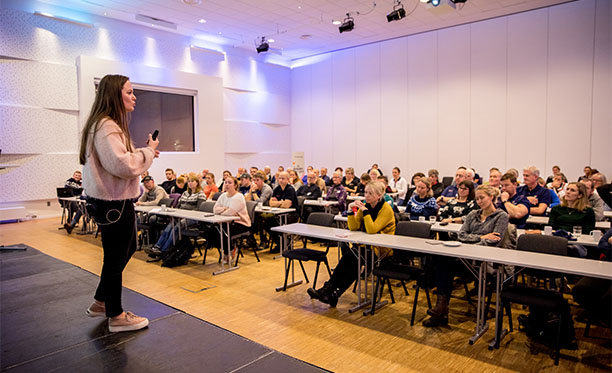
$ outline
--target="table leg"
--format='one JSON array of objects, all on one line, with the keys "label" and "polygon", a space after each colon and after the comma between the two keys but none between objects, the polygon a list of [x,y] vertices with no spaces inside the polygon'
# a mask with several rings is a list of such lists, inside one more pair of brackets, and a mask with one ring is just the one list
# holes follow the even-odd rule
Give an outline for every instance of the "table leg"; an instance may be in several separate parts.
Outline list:
[{"label": "table leg", "polygon": [[[501,303],[500,297],[502,289],[503,282],[503,278],[505,273],[503,265],[499,264],[497,270],[496,293],[496,310],[495,314],[496,326],[495,324],[496,330],[495,336],[489,345],[489,350],[495,349],[499,349],[499,346],[502,339],[507,335],[508,331],[507,329],[501,329],[503,325],[503,320],[500,320],[499,315]],[[500,325],[497,324],[500,323]]]},{"label": "table leg", "polygon": [[[284,233],[281,239],[281,257],[286,247],[286,246],[290,246],[292,251],[293,245],[294,240],[292,236]],[[294,275],[295,263],[291,268],[292,273],[291,274],[291,283],[288,283],[286,287],[282,286],[274,288],[277,291],[282,291],[288,288],[294,287],[303,283],[303,280],[295,281]],[[285,263],[284,267],[285,271],[284,270],[283,276],[285,275],[289,261],[286,257],[283,257]]]},{"label": "table leg", "polygon": [[472,345],[487,331],[489,326],[486,320],[485,310],[486,304],[485,296],[486,290],[486,271],[487,263],[482,262],[479,271],[479,275],[477,311],[476,330],[474,335],[469,340],[469,344]]},{"label": "table leg", "polygon": [[[224,223],[219,223],[220,229],[220,237],[221,255],[224,256],[224,250],[225,244],[227,244],[228,250],[228,268],[226,269],[222,258],[221,263],[221,270],[213,272],[213,275],[216,275],[235,270],[239,268],[238,264],[232,267],[231,248],[230,223],[228,221],[226,224],[227,231],[224,230]],[[227,242],[224,241],[227,239]]]},{"label": "table leg", "polygon": [[[281,247],[279,255],[274,256],[273,258],[274,260],[282,258],[283,244],[283,239],[285,239],[286,238],[284,234],[283,234],[280,239],[281,241],[280,245]],[[282,215],[278,215],[279,223],[281,226],[287,224],[287,214],[280,214]],[[293,242],[293,239],[291,235],[291,239]]]},{"label": "table leg", "polygon": [[[366,278],[365,293],[365,297],[366,298],[362,299],[361,294],[361,248],[364,245],[358,245],[357,256],[358,254],[357,290],[358,301],[357,305],[349,309],[350,314],[370,305],[371,301],[367,297],[367,280]],[[367,275],[367,260],[364,261],[365,267],[365,272]],[[365,247],[364,250],[368,250]]]}]

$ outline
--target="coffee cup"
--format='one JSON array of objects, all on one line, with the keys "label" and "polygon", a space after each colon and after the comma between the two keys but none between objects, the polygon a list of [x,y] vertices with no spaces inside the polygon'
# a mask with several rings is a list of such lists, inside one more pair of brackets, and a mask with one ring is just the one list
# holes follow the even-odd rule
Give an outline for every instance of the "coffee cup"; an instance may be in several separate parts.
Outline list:
[{"label": "coffee cup", "polygon": [[324,198],[320,197],[317,199],[318,203],[322,203],[323,199]]},{"label": "coffee cup", "polygon": [[574,226],[573,229],[573,235],[576,237],[578,237],[582,235],[582,226]]},{"label": "coffee cup", "polygon": [[548,236],[552,235],[552,226],[545,226],[544,229],[544,234],[546,235],[550,235]]},{"label": "coffee cup", "polygon": [[594,242],[598,242],[600,241],[602,236],[602,232],[599,230],[595,229],[590,232],[590,234]]},{"label": "coffee cup", "polygon": [[263,206],[263,202],[258,202],[257,205],[258,208],[262,208]]},{"label": "coffee cup", "polygon": [[426,221],[425,216],[419,216],[419,217],[418,221],[420,222],[424,222]]},{"label": "coffee cup", "polygon": [[167,206],[164,204],[162,204],[161,207],[161,211],[165,211],[167,210]]}]

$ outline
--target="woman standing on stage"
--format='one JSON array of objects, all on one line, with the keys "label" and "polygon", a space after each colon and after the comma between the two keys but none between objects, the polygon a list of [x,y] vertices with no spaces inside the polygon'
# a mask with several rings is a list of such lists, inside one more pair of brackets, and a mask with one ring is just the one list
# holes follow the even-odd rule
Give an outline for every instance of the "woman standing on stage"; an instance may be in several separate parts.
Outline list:
[{"label": "woman standing on stage", "polygon": [[79,161],[83,164],[84,188],[88,198],[88,210],[92,215],[101,230],[102,243],[104,256],[99,285],[94,296],[94,302],[87,310],[87,314],[92,317],[109,317],[109,331],[116,332],[137,330],[148,326],[149,320],[122,309],[122,272],[136,249],[137,241],[134,206],[131,201],[139,195],[139,175],[148,170],[158,153],[157,148],[159,141],[152,138],[150,133],[146,148],[134,148],[128,128],[128,114],[135,109],[136,99],[131,83],[127,77],[119,75],[107,75],[100,80],[92,108],[84,128],[81,141]]}]

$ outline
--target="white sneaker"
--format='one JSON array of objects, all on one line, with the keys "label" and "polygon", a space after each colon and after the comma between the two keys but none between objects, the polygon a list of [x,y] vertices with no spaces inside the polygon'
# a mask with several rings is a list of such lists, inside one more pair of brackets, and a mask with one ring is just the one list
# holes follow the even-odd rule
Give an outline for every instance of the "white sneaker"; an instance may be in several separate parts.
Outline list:
[{"label": "white sneaker", "polygon": [[141,317],[136,315],[131,312],[125,312],[123,317],[117,319],[109,318],[109,332],[115,332],[132,331],[139,330],[148,326],[149,322],[148,318]]}]

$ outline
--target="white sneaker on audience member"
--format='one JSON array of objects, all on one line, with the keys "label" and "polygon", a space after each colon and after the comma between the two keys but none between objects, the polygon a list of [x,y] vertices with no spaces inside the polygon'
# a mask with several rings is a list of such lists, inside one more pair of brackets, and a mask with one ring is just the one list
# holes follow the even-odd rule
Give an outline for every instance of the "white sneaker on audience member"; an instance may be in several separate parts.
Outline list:
[{"label": "white sneaker on audience member", "polygon": [[132,331],[139,330],[148,326],[149,322],[148,318],[141,317],[134,314],[131,312],[127,311],[119,318],[109,318],[109,332],[117,332]]}]

